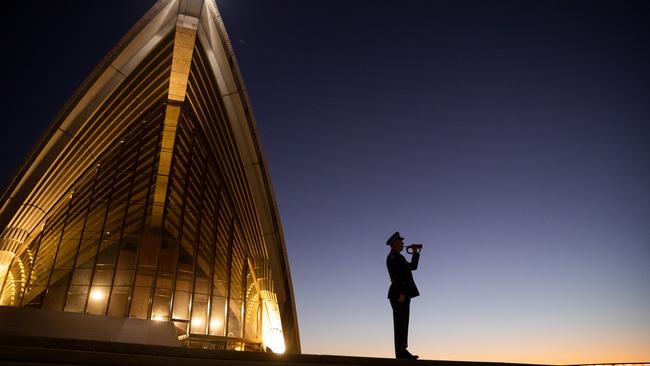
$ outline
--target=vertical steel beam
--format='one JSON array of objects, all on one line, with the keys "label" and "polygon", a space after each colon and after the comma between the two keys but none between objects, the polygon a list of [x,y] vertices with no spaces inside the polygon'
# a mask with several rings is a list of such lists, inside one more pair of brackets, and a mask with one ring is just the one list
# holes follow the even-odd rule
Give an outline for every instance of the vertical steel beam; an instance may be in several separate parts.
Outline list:
[{"label": "vertical steel beam", "polygon": [[[209,279],[209,290],[207,312],[209,320],[208,325],[207,331],[209,336],[211,333],[212,307],[213,296],[215,283],[214,277],[216,257],[217,253],[218,243],[219,213],[220,206],[221,200],[221,186],[219,186],[216,193],[217,199],[215,206],[215,221],[212,238],[213,240],[212,244],[213,250],[211,258],[211,263]],[[208,159],[206,159],[206,163],[204,168],[207,172],[208,166]]]}]

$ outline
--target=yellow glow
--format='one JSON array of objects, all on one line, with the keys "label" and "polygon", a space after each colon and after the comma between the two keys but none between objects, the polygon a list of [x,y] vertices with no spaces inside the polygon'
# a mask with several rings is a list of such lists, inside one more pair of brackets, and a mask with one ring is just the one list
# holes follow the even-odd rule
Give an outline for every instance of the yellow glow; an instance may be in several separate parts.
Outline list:
[{"label": "yellow glow", "polygon": [[285,345],[279,308],[278,304],[274,301],[264,300],[263,303],[262,338],[263,346],[270,348],[275,353],[281,354],[285,352],[286,348]]},{"label": "yellow glow", "polygon": [[191,322],[192,326],[195,327],[199,327],[203,325],[204,324],[204,320],[201,318],[193,318]]},{"label": "yellow glow", "polygon": [[214,319],[210,321],[210,326],[211,330],[217,329],[221,327],[222,323],[219,319]]},{"label": "yellow glow", "polygon": [[[6,275],[7,277],[9,267],[7,266],[9,265],[1,264],[0,265],[0,287],[1,287],[5,280]],[[4,304],[0,303],[1,305],[5,305]]]},{"label": "yellow glow", "polygon": [[152,320],[160,321],[164,321],[166,320],[165,317],[158,315],[154,316],[153,316]]},{"label": "yellow glow", "polygon": [[13,252],[7,251],[0,251],[0,286],[2,286],[3,281],[9,270],[9,266],[12,262],[13,259],[15,255]]},{"label": "yellow glow", "polygon": [[90,294],[90,299],[98,302],[104,300],[105,296],[105,294],[103,290],[99,289],[93,289]]}]

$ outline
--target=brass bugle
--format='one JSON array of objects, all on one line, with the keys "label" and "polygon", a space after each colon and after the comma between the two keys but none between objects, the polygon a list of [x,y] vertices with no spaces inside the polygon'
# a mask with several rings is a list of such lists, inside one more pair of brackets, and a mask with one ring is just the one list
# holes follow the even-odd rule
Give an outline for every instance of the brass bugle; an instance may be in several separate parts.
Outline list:
[{"label": "brass bugle", "polygon": [[406,245],[406,249],[407,253],[411,254],[419,252],[423,247],[423,245],[421,244],[412,244],[407,246]]}]

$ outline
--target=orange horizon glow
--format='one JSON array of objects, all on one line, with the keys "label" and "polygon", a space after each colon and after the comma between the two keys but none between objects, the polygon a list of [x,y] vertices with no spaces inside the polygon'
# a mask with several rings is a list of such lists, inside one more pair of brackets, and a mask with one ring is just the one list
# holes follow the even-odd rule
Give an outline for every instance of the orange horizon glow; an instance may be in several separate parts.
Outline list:
[{"label": "orange horizon glow", "polygon": [[[483,353],[479,352],[449,353],[442,352],[438,354],[431,354],[427,352],[418,352],[420,351],[413,351],[420,356],[420,360],[453,361],[476,362],[521,363],[525,364],[556,365],[560,366],[565,365],[600,366],[650,366],[649,356],[639,353],[637,360],[635,355],[623,355],[619,358],[615,355],[600,361],[595,361],[596,357],[589,355],[582,356],[578,355],[557,354],[553,355],[531,355],[525,356],[520,354],[508,352],[503,352]],[[344,356],[370,357],[391,358],[395,357],[389,352],[378,354],[372,354],[372,352],[354,351],[347,353],[333,352],[328,354]],[[322,352],[311,352],[302,350],[305,354],[325,354]]]},{"label": "orange horizon glow", "polygon": [[[477,362],[495,362],[522,363],[546,365],[588,365],[593,366],[608,365],[625,366],[623,365],[650,366],[650,349],[643,339],[612,341],[608,344],[588,341],[587,336],[582,341],[569,339],[560,335],[549,337],[546,341],[530,342],[531,339],[513,339],[509,344],[496,336],[491,339],[480,340],[467,335],[467,340],[461,348],[459,340],[451,336],[446,343],[439,339],[438,344],[428,346],[423,342],[418,341],[418,337],[414,336],[410,342],[409,348],[412,352],[419,355],[421,360],[435,360]],[[303,341],[302,352],[306,354],[327,354],[347,356],[393,358],[392,347],[392,339],[383,339],[379,342],[373,343],[372,338],[356,343],[344,340],[338,345],[326,344],[326,340],[314,347]]]}]

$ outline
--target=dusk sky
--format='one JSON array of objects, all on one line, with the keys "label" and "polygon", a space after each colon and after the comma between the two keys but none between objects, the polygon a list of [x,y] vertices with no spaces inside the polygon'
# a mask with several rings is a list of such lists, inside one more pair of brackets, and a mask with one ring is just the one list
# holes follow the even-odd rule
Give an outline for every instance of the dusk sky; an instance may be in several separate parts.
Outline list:
[{"label": "dusk sky", "polygon": [[[316,1],[218,0],[251,99],[281,215],[293,279],[303,353],[393,357],[391,308],[387,298],[386,239],[398,229],[409,243],[424,244],[419,270],[413,272],[422,296],[412,300],[409,350],[425,359],[552,363],[559,364],[650,361],[650,1]],[[3,138],[0,180],[5,187],[60,108],[93,68],[153,4],[153,0],[13,2],[4,10]]]}]

